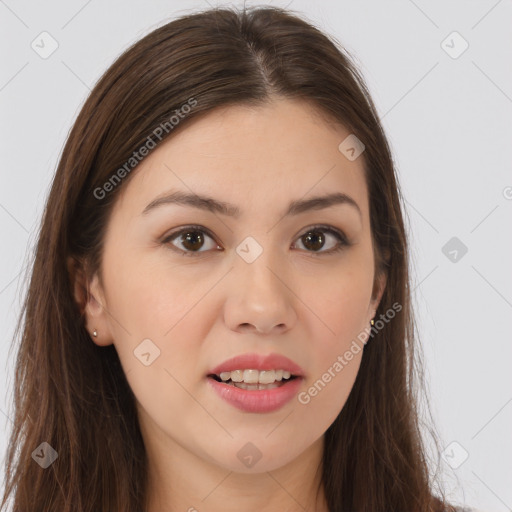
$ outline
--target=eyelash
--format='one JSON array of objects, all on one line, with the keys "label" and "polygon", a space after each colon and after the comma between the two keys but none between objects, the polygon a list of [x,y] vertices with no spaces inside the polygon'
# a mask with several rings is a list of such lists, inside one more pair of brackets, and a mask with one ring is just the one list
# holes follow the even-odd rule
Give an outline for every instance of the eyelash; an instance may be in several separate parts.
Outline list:
[{"label": "eyelash", "polygon": [[[336,247],[327,251],[308,251],[312,256],[316,257],[324,255],[331,255],[340,251],[351,245],[344,234],[331,226],[319,225],[314,225],[316,226],[309,227],[299,238],[312,231],[322,231],[333,235],[338,239],[339,243]],[[206,251],[184,251],[170,244],[171,241],[183,234],[191,232],[200,232],[208,235],[213,241],[215,239],[209,230],[200,225],[191,225],[172,233],[164,239],[162,241],[163,244],[167,244],[171,250],[178,252],[179,255],[188,257],[193,256],[198,256]]]}]

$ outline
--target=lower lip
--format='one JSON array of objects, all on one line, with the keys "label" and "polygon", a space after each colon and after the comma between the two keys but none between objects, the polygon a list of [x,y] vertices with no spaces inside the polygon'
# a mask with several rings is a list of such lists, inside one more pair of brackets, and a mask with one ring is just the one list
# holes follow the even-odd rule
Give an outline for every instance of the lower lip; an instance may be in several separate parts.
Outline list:
[{"label": "lower lip", "polygon": [[212,378],[206,377],[209,383],[220,397],[233,406],[245,412],[262,413],[276,411],[282,407],[296,396],[301,385],[303,379],[298,377],[276,388],[265,390],[245,390],[234,386],[219,382]]}]

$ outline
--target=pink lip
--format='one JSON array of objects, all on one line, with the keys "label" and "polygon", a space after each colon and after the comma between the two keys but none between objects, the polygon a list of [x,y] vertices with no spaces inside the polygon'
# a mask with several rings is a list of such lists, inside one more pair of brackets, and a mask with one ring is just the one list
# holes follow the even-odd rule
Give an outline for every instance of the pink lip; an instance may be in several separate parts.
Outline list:
[{"label": "pink lip", "polygon": [[301,367],[286,357],[276,353],[265,355],[253,353],[249,353],[234,357],[225,361],[208,372],[208,374],[214,374],[218,375],[223,372],[227,372],[242,369],[253,369],[261,371],[265,370],[280,369],[288,371],[293,375],[300,377],[305,377],[304,372]]},{"label": "pink lip", "polygon": [[222,382],[218,382],[212,378],[206,378],[209,384],[220,397],[233,406],[245,412],[260,413],[271,412],[279,409],[291,400],[298,392],[304,378],[298,378],[291,380],[279,387],[267,390],[245,390]]}]

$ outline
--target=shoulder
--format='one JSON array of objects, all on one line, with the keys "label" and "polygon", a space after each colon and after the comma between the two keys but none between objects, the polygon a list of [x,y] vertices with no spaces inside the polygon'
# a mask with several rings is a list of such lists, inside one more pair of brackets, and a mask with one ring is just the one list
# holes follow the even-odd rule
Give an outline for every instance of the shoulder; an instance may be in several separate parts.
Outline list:
[{"label": "shoulder", "polygon": [[455,507],[454,510],[454,512],[483,512],[476,509],[468,507]]}]

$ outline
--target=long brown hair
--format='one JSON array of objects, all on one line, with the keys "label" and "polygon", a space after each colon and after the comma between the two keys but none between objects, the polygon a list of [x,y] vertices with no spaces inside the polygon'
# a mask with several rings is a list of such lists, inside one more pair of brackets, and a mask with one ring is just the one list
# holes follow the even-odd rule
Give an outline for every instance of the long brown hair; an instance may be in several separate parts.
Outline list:
[{"label": "long brown hair", "polygon": [[[418,392],[425,388],[416,339],[410,296],[408,247],[401,208],[401,196],[391,152],[364,80],[341,45],[292,12],[279,8],[259,7],[241,10],[222,8],[186,15],[158,28],[126,50],[103,75],[88,97],[71,130],[58,165],[44,213],[25,302],[14,336],[19,342],[14,385],[14,424],[6,461],[6,486],[1,509],[12,495],[14,512],[43,511],[92,511],[141,512],[147,502],[146,485],[147,461],[133,398],[114,346],[100,347],[92,342],[85,328],[82,306],[73,299],[73,277],[78,271],[90,275],[101,270],[102,244],[109,215],[121,187],[129,180],[131,168],[126,165],[140,147],[159,144],[197,116],[221,106],[237,104],[262,105],[274,98],[301,99],[310,102],[329,122],[340,123],[365,144],[364,161],[377,274],[387,272],[387,284],[376,317],[398,303],[403,307],[393,320],[375,334],[365,348],[358,376],[343,410],[325,434],[322,479],[330,511],[429,511],[450,509],[442,497],[436,498],[428,467],[427,449],[421,436]],[[35,462],[34,452],[49,456],[50,450],[46,443],[59,455],[45,470]],[[176,128],[169,121],[173,116],[180,121]]]}]

